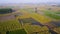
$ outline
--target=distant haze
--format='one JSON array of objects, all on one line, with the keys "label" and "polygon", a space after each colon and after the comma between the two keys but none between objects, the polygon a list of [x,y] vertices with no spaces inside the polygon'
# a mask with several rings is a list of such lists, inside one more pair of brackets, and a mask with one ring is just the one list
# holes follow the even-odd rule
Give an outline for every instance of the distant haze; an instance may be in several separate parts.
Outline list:
[{"label": "distant haze", "polygon": [[40,3],[60,3],[60,0],[0,0],[0,4],[11,3],[37,3],[35,4]]}]

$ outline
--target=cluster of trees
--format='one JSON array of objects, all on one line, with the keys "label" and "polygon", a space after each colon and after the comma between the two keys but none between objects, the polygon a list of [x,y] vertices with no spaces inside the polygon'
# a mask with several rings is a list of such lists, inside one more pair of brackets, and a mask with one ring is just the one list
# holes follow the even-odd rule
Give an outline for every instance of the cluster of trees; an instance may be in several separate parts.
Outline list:
[{"label": "cluster of trees", "polygon": [[11,13],[12,11],[12,9],[10,8],[1,8],[0,10],[0,14],[2,14]]}]

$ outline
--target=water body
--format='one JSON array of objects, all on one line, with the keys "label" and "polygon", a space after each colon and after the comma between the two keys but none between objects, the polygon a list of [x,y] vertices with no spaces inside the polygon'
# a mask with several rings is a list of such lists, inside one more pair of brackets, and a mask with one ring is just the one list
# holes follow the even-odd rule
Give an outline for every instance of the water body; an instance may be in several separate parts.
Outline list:
[{"label": "water body", "polygon": [[38,22],[35,20],[31,18],[28,18],[24,19],[18,19],[21,24],[21,20],[23,24],[24,23],[31,23],[31,25],[35,25],[44,26],[39,22]]},{"label": "water body", "polygon": [[50,23],[56,25],[56,27],[60,27],[60,21],[56,21],[58,22],[52,22]]}]

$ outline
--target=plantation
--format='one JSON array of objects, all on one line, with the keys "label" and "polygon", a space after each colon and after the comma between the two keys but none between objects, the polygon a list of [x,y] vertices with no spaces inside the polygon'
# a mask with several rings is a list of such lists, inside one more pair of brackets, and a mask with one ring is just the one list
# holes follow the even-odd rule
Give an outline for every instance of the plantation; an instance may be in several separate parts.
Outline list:
[{"label": "plantation", "polygon": [[37,34],[35,33],[42,34],[50,34],[50,33],[47,27],[45,26],[42,27],[37,25],[33,25],[25,24],[24,29],[25,27],[25,29],[28,34],[35,34],[33,33]]},{"label": "plantation", "polygon": [[60,34],[60,27],[55,28],[53,30],[57,32],[59,34]]},{"label": "plantation", "polygon": [[5,34],[7,33],[4,33],[4,32],[17,30],[21,29],[21,26],[19,22],[15,19],[14,20],[10,20],[2,22],[0,22],[0,32]]}]

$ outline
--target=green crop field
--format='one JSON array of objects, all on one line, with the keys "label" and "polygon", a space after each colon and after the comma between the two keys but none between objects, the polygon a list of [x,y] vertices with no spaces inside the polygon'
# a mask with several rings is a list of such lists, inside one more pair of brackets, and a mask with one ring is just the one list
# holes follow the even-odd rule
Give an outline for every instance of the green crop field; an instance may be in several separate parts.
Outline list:
[{"label": "green crop field", "polygon": [[27,34],[24,29],[19,29],[21,30],[10,31],[9,33],[7,32],[9,34]]},{"label": "green crop field", "polygon": [[60,19],[60,14],[59,16],[60,12],[55,12],[47,10],[45,10],[44,13],[45,15],[55,19]]}]

